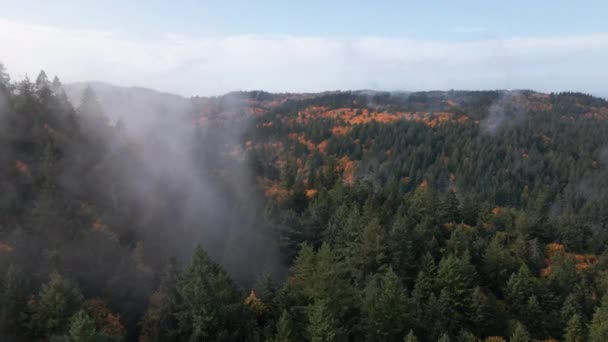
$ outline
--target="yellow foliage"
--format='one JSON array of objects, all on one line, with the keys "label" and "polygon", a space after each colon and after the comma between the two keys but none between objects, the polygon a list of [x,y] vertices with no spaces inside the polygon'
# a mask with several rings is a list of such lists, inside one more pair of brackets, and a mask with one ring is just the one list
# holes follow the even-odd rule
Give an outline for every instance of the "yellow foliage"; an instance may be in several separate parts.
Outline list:
[{"label": "yellow foliage", "polygon": [[497,336],[489,336],[491,337],[486,337],[484,340],[484,342],[506,342],[506,341],[503,337]]}]

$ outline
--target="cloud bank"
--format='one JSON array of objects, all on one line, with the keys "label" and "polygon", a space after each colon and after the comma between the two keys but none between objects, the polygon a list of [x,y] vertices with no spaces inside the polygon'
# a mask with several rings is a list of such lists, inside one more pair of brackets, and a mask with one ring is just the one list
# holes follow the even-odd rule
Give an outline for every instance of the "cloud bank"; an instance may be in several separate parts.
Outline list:
[{"label": "cloud bank", "polygon": [[123,85],[137,85],[185,95],[218,95],[229,91],[260,89],[278,92],[310,92],[339,89],[411,90],[524,88],[545,91],[575,90],[596,93],[608,93],[605,83],[608,73],[605,63],[608,58],[608,33],[564,36],[497,38],[455,41],[421,40],[407,38],[365,37],[353,38],[276,35],[243,35],[199,38],[176,35],[165,35],[151,41],[113,32],[68,29],[21,23],[0,19],[0,59],[13,75],[35,75],[42,68],[61,77],[64,82],[96,80]]}]

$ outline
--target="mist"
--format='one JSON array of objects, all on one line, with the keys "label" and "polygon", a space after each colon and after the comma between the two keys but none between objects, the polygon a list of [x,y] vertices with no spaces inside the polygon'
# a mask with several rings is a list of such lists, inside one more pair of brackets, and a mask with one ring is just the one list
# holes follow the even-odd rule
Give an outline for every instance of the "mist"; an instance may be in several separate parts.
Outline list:
[{"label": "mist", "polygon": [[506,91],[499,91],[499,98],[493,102],[489,108],[487,116],[480,122],[480,128],[483,133],[494,136],[499,133],[505,128],[515,126],[523,122],[529,109],[526,105],[527,100],[522,92],[518,90]]},{"label": "mist", "polygon": [[[214,120],[203,120],[202,108],[196,100],[152,94],[148,96],[137,96],[143,92],[132,89],[123,89],[124,96],[101,95],[100,103],[112,122],[117,135],[123,141],[110,147],[106,160],[93,171],[100,184],[109,184],[99,191],[106,197],[127,196],[139,214],[135,226],[144,248],[167,257],[174,257],[182,263],[187,261],[196,245],[201,244],[210,256],[225,267],[237,280],[251,284],[259,274],[267,272],[275,275],[281,273],[281,258],[269,227],[260,215],[262,203],[258,196],[253,176],[249,173],[244,152],[239,150],[242,134],[249,123],[246,101],[237,97],[217,98],[220,103],[213,115]],[[114,87],[114,92],[122,91]]]}]

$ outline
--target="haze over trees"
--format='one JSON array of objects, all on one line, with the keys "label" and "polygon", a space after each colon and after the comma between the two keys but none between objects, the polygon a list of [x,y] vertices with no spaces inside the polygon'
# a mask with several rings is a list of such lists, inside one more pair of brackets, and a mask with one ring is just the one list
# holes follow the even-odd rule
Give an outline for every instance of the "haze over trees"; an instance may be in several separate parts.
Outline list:
[{"label": "haze over trees", "polygon": [[[605,341],[608,337],[608,205],[608,102],[580,93],[543,94],[531,91],[429,92],[411,93],[345,92],[310,94],[231,93],[221,97],[188,99],[186,109],[122,120],[105,111],[93,88],[85,88],[77,106],[70,103],[58,78],[51,81],[43,71],[34,81],[11,82],[3,66],[0,72],[0,337],[4,341],[54,340],[59,341],[519,341],[556,339],[562,341]],[[133,130],[139,119],[146,130]]]}]

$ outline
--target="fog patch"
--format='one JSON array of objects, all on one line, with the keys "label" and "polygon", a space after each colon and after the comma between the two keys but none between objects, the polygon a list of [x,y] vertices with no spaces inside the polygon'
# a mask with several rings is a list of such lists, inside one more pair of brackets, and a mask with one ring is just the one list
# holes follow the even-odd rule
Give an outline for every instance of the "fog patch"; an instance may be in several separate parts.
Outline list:
[{"label": "fog patch", "polygon": [[480,127],[483,133],[493,136],[499,133],[506,128],[515,126],[523,122],[528,112],[527,99],[521,91],[515,90],[510,90],[508,91],[500,91],[499,98],[488,108],[488,114],[480,123]]}]

